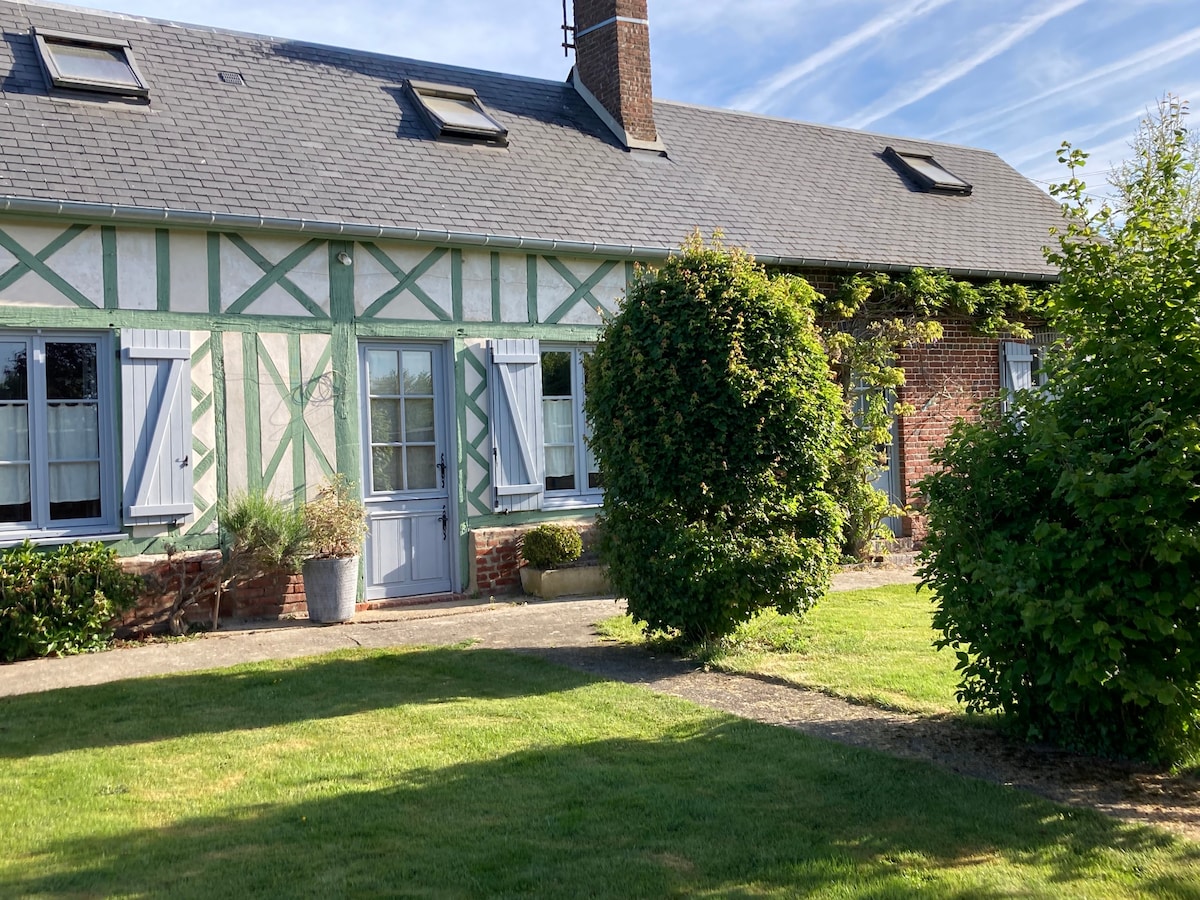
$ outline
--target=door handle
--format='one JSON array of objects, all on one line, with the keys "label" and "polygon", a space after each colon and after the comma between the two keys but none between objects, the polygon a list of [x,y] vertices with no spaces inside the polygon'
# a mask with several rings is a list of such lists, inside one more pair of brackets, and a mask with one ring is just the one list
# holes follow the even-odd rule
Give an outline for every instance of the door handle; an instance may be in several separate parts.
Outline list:
[{"label": "door handle", "polygon": [[448,511],[447,506],[444,505],[439,520],[441,522],[443,534],[443,539],[445,542],[448,538]]},{"label": "door handle", "polygon": [[440,461],[437,466],[440,473],[441,481],[441,486],[444,490],[446,486],[446,478],[447,466],[444,451],[440,457]]}]

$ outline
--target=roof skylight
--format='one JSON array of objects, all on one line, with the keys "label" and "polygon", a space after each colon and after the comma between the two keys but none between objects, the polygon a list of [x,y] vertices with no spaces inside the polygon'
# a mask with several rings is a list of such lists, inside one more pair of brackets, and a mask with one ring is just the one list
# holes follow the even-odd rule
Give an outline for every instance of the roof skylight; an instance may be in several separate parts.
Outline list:
[{"label": "roof skylight", "polygon": [[50,83],[54,88],[110,93],[130,97],[145,97],[149,94],[147,83],[137,66],[129,43],[123,40],[100,38],[84,35],[35,29],[33,33],[43,68]]},{"label": "roof skylight", "polygon": [[898,165],[901,170],[910,176],[925,190],[969,195],[972,191],[972,185],[947,170],[930,155],[906,151],[898,151],[891,147],[887,147],[883,155]]},{"label": "roof skylight", "polygon": [[475,91],[469,88],[410,80],[408,84],[421,110],[438,137],[454,137],[479,140],[502,145],[507,144],[507,130],[494,119],[482,106]]}]

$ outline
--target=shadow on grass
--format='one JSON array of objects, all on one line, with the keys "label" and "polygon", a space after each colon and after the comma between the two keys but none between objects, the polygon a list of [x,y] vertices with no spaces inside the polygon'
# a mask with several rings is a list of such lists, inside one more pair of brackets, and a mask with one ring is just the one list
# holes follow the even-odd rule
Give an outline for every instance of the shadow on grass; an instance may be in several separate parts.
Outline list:
[{"label": "shadow on grass", "polygon": [[170,827],[56,841],[38,850],[39,871],[0,875],[0,895],[305,896],[379,895],[612,897],[836,893],[856,897],[910,896],[1106,895],[1114,884],[1148,894],[1195,897],[1194,866],[1200,864],[1200,851],[1150,829],[1120,826],[1095,814],[1069,811],[989,785],[952,778],[930,768],[816,741],[782,730],[712,715],[650,740],[610,739],[520,752],[446,767],[405,771],[385,788],[364,792],[336,783],[300,802],[237,808],[220,815],[182,819]]},{"label": "shadow on grass", "polygon": [[[496,699],[538,694],[547,688],[530,664],[503,652],[441,647],[407,650],[400,653],[369,655],[349,651],[288,661],[250,664],[232,669],[140,679],[0,698],[0,758],[19,758],[82,749],[124,745],[329,718],[409,704],[449,703],[461,696],[464,672],[486,667],[496,675],[470,687],[472,698]],[[572,672],[567,687],[589,683],[587,677]],[[71,728],[61,727],[69,719]]]}]

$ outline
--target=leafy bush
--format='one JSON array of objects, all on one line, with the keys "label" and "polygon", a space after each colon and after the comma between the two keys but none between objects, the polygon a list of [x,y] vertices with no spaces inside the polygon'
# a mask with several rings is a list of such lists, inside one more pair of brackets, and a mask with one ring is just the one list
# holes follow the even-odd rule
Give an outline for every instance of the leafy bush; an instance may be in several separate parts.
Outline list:
[{"label": "leafy bush", "polygon": [[1062,281],[1050,294],[1054,321],[1069,340],[1045,397],[1019,396],[1008,418],[993,408],[978,425],[958,424],[937,461],[946,467],[921,485],[929,500],[930,526],[923,575],[939,596],[935,625],[944,632],[940,644],[958,650],[962,698],[974,709],[1002,708],[1024,735],[1090,751],[1171,761],[1200,741],[1200,367],[1200,297],[1195,274],[1200,270],[1200,222],[1180,216],[1184,131],[1169,127],[1160,143],[1143,152],[1141,172],[1122,189],[1120,212],[1089,209],[1077,171],[1083,156],[1064,147],[1074,177],[1057,192],[1067,195],[1070,218],[1055,255]]},{"label": "leafy bush", "polygon": [[769,277],[743,252],[705,245],[697,235],[658,270],[639,276],[619,314],[607,325],[588,365],[587,411],[593,426],[592,444],[604,476],[605,496],[600,550],[609,563],[613,588],[628,599],[630,613],[653,629],[675,629],[694,640],[724,635],[760,608],[774,605],[784,612],[803,612],[822,595],[838,552],[841,512],[826,490],[830,465],[840,438],[841,404],[813,325],[814,290],[803,280],[786,276]]},{"label": "leafy bush", "polygon": [[142,584],[141,579],[122,570],[113,551],[98,543],[68,544],[44,553],[27,542],[0,553],[0,660],[11,661],[39,656],[72,654],[102,648],[112,636],[111,624],[115,616],[136,604]]},{"label": "leafy bush", "polygon": [[309,555],[315,557],[349,558],[359,554],[367,529],[364,505],[355,495],[351,482],[342,474],[337,474],[319,490],[317,496],[303,507],[303,518],[307,534]]},{"label": "leafy bush", "polygon": [[520,550],[522,558],[532,567],[538,569],[550,569],[579,559],[582,553],[582,538],[576,530],[568,526],[554,523],[545,523],[522,535]]}]

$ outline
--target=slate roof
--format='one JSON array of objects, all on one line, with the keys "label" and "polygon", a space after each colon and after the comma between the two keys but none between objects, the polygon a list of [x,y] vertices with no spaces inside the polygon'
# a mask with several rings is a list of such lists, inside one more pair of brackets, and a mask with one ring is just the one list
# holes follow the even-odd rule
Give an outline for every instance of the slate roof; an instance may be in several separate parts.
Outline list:
[{"label": "slate roof", "polygon": [[[497,235],[501,246],[532,240],[627,249],[630,256],[667,252],[694,230],[722,232],[766,261],[884,267],[935,266],[958,272],[1043,278],[1053,273],[1040,252],[1050,226],[1060,221],[1057,204],[991,152],[656,100],[655,118],[669,156],[625,151],[569,84],[466,69],[337,48],[16,0],[0,0],[0,90],[0,210],[27,210],[25,200],[128,206],[148,220],[172,221],[163,209],[315,223],[314,231],[332,230],[342,223],[401,230],[430,239],[448,232],[470,242]],[[37,61],[30,26],[128,39],[150,86],[150,105],[50,96]],[[434,140],[403,86],[408,78],[470,86],[510,133],[507,148]],[[946,168],[975,186],[970,197],[921,192],[881,158],[886,146],[932,153]],[[223,84],[218,72],[240,72],[245,86]]]}]

